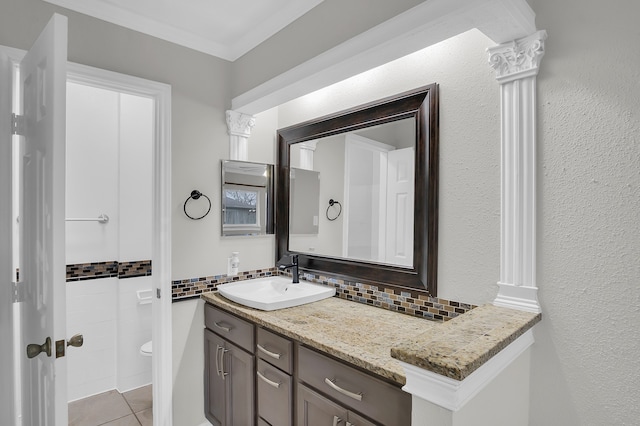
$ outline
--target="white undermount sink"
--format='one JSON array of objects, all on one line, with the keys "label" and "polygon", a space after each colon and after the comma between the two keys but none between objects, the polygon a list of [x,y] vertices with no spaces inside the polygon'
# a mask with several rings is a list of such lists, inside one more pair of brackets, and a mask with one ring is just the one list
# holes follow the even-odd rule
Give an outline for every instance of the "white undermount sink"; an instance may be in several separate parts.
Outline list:
[{"label": "white undermount sink", "polygon": [[266,311],[281,309],[309,303],[335,296],[336,288],[302,281],[294,284],[290,277],[275,276],[256,279],[246,280],[223,284],[217,286],[219,294],[230,300],[248,307]]}]

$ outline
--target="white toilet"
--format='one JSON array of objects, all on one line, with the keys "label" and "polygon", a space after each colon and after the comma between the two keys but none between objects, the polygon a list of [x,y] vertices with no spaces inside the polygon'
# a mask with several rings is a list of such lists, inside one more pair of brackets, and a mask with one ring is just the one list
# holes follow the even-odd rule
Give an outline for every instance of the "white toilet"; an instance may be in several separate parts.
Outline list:
[{"label": "white toilet", "polygon": [[152,341],[148,341],[141,346],[140,350],[140,354],[144,356],[152,356]]}]

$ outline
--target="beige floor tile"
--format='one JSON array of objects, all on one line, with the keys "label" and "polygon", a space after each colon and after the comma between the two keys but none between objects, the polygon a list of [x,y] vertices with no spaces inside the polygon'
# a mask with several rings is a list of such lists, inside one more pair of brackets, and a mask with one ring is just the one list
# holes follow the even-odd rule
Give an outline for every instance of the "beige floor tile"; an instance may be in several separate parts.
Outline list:
[{"label": "beige floor tile", "polygon": [[137,413],[152,407],[152,385],[146,386],[129,391],[122,394],[128,404],[131,408],[132,412]]},{"label": "beige floor tile", "polygon": [[104,393],[69,403],[69,426],[94,426],[101,425],[110,421],[117,420],[132,413],[125,399],[117,391],[113,390]]},{"label": "beige floor tile", "polygon": [[140,423],[137,418],[134,414],[132,414],[127,416],[110,422],[105,424],[99,426],[140,426]]},{"label": "beige floor tile", "polygon": [[153,426],[153,412],[152,408],[150,408],[145,410],[138,412],[135,414],[138,419],[138,420],[142,426]]}]

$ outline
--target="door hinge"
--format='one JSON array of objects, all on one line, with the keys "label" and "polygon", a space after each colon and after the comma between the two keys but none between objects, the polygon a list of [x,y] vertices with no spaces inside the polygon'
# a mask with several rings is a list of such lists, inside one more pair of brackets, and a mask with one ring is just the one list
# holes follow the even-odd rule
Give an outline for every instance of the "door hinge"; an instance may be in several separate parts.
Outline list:
[{"label": "door hinge", "polygon": [[26,120],[25,116],[19,115],[15,114],[12,114],[12,134],[14,135],[18,135],[25,136]]},{"label": "door hinge", "polygon": [[156,288],[156,295],[157,299],[160,299],[161,297],[161,290],[160,288]]},{"label": "door hinge", "polygon": [[24,291],[25,286],[24,286],[23,282],[17,282],[13,281],[12,284],[12,302],[15,303],[19,303],[24,301],[25,299],[25,289]]}]

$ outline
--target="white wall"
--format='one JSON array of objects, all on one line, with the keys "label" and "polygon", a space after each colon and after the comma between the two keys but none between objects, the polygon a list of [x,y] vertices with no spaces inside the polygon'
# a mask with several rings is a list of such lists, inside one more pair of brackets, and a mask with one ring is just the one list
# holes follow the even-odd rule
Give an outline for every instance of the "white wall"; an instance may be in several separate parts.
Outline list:
[{"label": "white wall", "polygon": [[640,2],[628,0],[614,2],[531,0],[531,4],[537,15],[537,25],[548,31],[549,37],[538,80],[538,162],[538,259],[537,276],[544,321],[534,329],[536,340],[532,354],[531,425],[538,426],[554,424],[571,425],[637,425],[640,418],[640,197],[640,57],[638,53]]},{"label": "white wall", "polygon": [[[152,100],[71,83],[67,84],[67,164],[66,215],[71,218],[91,218],[103,213],[109,215],[109,223],[67,221],[66,229],[66,264],[113,261],[123,262],[151,259],[151,158],[153,119]],[[121,279],[116,277],[69,282],[67,286],[67,326],[69,337],[77,333],[84,334],[84,345],[82,349],[68,348],[68,398],[74,400],[115,388],[124,392],[151,382],[151,358],[139,355],[140,346],[151,339],[151,305],[138,305],[136,291],[152,288],[152,277],[136,277]]]}]

